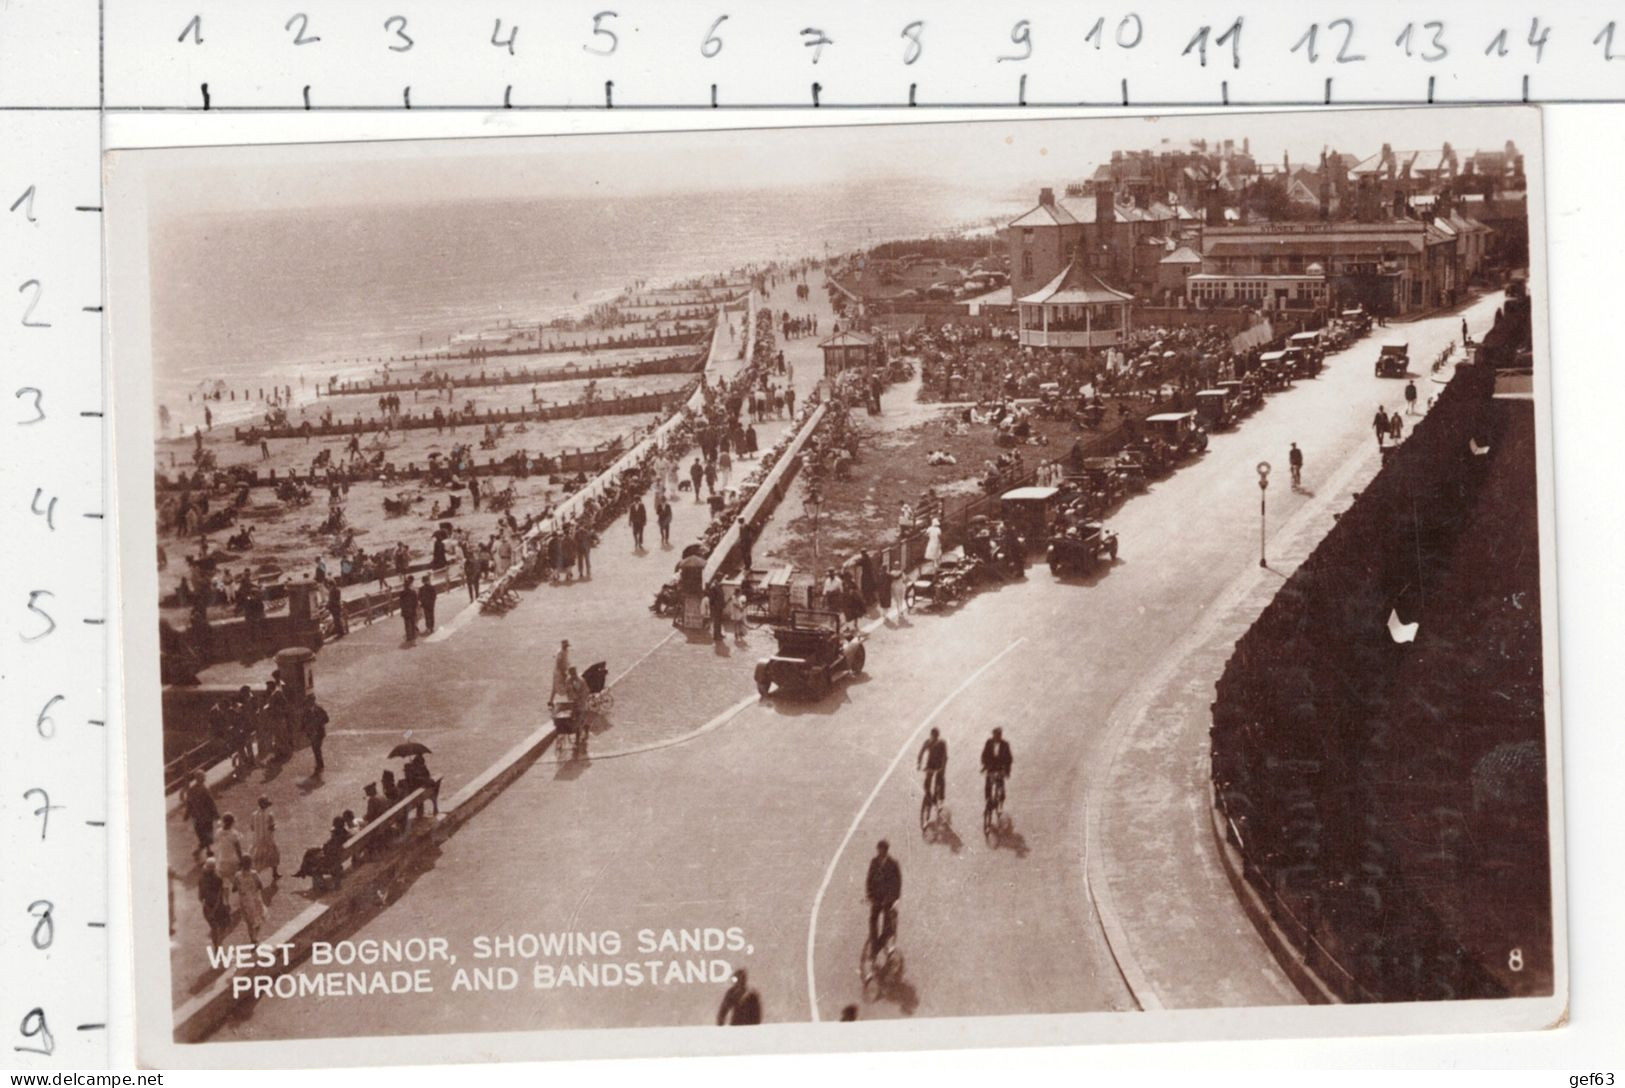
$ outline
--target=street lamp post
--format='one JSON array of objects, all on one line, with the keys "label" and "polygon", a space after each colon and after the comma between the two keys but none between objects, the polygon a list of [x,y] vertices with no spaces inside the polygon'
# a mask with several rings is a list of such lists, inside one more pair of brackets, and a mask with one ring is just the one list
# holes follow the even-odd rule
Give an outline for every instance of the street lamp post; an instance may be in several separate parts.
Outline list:
[{"label": "street lamp post", "polygon": [[1269,463],[1261,460],[1256,467],[1260,492],[1260,556],[1259,563],[1260,567],[1267,567],[1266,554],[1266,495],[1271,467]]}]

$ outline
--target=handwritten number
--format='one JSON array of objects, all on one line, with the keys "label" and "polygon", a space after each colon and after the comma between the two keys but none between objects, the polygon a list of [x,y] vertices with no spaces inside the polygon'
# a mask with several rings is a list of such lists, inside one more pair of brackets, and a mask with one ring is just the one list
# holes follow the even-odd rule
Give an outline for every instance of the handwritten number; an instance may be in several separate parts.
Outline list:
[{"label": "handwritten number", "polygon": [[1437,21],[1430,21],[1422,24],[1422,30],[1431,31],[1431,37],[1426,47],[1431,48],[1434,52],[1423,52],[1419,54],[1413,54],[1412,41],[1415,23],[1408,23],[1396,39],[1395,44],[1404,48],[1406,56],[1418,55],[1425,62],[1434,62],[1444,59],[1448,54],[1448,49],[1442,41],[1444,23]]},{"label": "handwritten number", "polygon": [[710,27],[702,42],[701,49],[702,57],[713,58],[720,53],[724,44],[717,33],[722,23],[728,19],[730,15],[724,14],[717,17]]},{"label": "handwritten number", "polygon": [[35,387],[22,387],[15,391],[15,398],[31,397],[33,401],[33,408],[36,414],[33,419],[17,420],[17,425],[22,426],[35,424],[45,419],[45,414],[42,407],[42,391]]},{"label": "handwritten number", "polygon": [[1033,48],[1029,20],[1021,19],[1016,22],[1012,28],[1009,39],[1015,44],[1024,48],[1022,54],[1002,55],[997,58],[997,62],[1014,61],[1024,61],[1032,56]]},{"label": "handwritten number", "polygon": [[25,800],[29,799],[32,795],[37,794],[42,798],[42,805],[32,813],[41,818],[41,841],[45,841],[47,836],[49,812],[63,809],[66,806],[50,804],[48,793],[43,788],[35,787],[24,792],[23,796]]},{"label": "handwritten number", "polygon": [[43,618],[46,622],[47,626],[44,630],[32,636],[26,635],[21,635],[22,641],[29,643],[39,641],[53,632],[57,626],[55,620],[38,605],[39,598],[55,596],[48,590],[31,590],[29,596],[27,609]]},{"label": "handwritten number", "polygon": [[[1541,62],[1545,45],[1550,35],[1550,27],[1541,28],[1539,17],[1532,17],[1528,40],[1528,44],[1535,48],[1537,63]],[[1539,33],[1537,38],[1537,29]]]},{"label": "handwritten number", "polygon": [[50,531],[54,531],[54,511],[58,499],[54,496],[50,498],[44,509],[40,509],[40,501],[43,495],[43,490],[37,487],[30,507],[31,513],[45,517],[47,526]]},{"label": "handwritten number", "polygon": [[602,25],[605,19],[613,19],[618,17],[618,13],[611,10],[597,12],[593,17],[593,35],[606,37],[610,40],[607,47],[596,47],[591,43],[583,44],[583,50],[601,56],[608,56],[613,54],[618,47],[618,37],[614,31]]},{"label": "handwritten number", "polygon": [[64,701],[65,696],[57,694],[48,701],[39,713],[36,720],[36,732],[43,739],[50,739],[55,736],[56,728],[51,712],[57,703]]},{"label": "handwritten number", "polygon": [[1605,61],[1611,61],[1619,58],[1613,50],[1616,23],[1610,20],[1593,40],[1593,44],[1604,44],[1603,52]]},{"label": "handwritten number", "polygon": [[923,49],[922,37],[924,24],[923,20],[915,20],[904,27],[900,36],[907,39],[908,43],[905,47],[903,61],[905,65],[912,65],[917,62]]},{"label": "handwritten number", "polygon": [[515,41],[519,27],[516,25],[512,27],[507,38],[503,39],[499,37],[502,25],[501,18],[496,18],[491,39],[491,45],[498,47],[506,47],[510,55],[515,55]]},{"label": "handwritten number", "polygon": [[403,44],[392,44],[388,46],[390,51],[401,52],[410,51],[415,44],[414,40],[404,32],[408,22],[405,16],[394,15],[384,21],[384,29],[397,35]]},{"label": "handwritten number", "polygon": [[[287,22],[284,29],[294,33],[293,45],[300,46],[308,44],[314,44],[322,39],[318,36],[311,36],[307,37],[305,33],[309,26],[309,17],[303,13],[296,13]],[[298,30],[294,30],[297,23]]]},{"label": "handwritten number", "polygon": [[1311,63],[1318,63],[1319,56],[1316,45],[1319,27],[1317,23],[1311,23],[1301,38],[1291,48],[1288,52],[1297,52],[1302,48],[1305,52],[1306,58]]},{"label": "handwritten number", "polygon": [[32,294],[21,321],[24,327],[37,328],[48,328],[52,326],[49,322],[37,321],[32,320],[32,316],[39,303],[43,293],[43,287],[38,279],[29,279],[20,285],[18,289],[19,293],[28,293],[32,290]]},{"label": "handwritten number", "polygon": [[20,1033],[26,1038],[39,1040],[40,1046],[14,1046],[14,1051],[36,1053],[48,1056],[54,1054],[54,1037],[48,1028],[44,1010],[36,1006],[25,1015],[20,1026]]},{"label": "handwritten number", "polygon": [[49,949],[54,941],[54,921],[52,912],[55,906],[50,900],[40,899],[29,904],[28,913],[36,919],[31,938],[34,947],[41,951]]},{"label": "handwritten number", "polygon": [[195,44],[200,45],[204,43],[201,34],[201,15],[196,13],[183,29],[176,42],[184,42],[189,33],[193,36]]},{"label": "handwritten number", "polygon": [[1350,19],[1345,17],[1332,20],[1327,24],[1329,29],[1341,26],[1343,30],[1343,38],[1336,59],[1337,63],[1347,63],[1363,61],[1367,58],[1362,54],[1350,54],[1350,50],[1354,31],[1354,22]]},{"label": "handwritten number", "polygon": [[[1138,46],[1143,38],[1144,29],[1142,19],[1136,14],[1131,12],[1120,21],[1116,33],[1116,41],[1120,48],[1132,49]],[[1132,24],[1133,34],[1132,38],[1126,37],[1125,32]]]},{"label": "handwritten number", "polygon": [[17,211],[19,207],[23,207],[26,220],[31,223],[37,222],[33,212],[33,206],[36,189],[32,183],[17,199],[10,207],[10,211]]},{"label": "handwritten number", "polygon": [[[1216,46],[1222,46],[1228,42],[1232,45],[1233,67],[1240,68],[1240,37],[1243,19],[1238,16],[1230,26],[1213,41]],[[1180,55],[1189,55],[1193,49],[1198,51],[1200,66],[1205,67],[1207,63],[1207,47],[1212,28],[1206,24],[1199,28]]]},{"label": "handwritten number", "polygon": [[828,37],[822,29],[813,27],[807,27],[800,32],[804,39],[804,47],[813,48],[812,63],[817,65],[825,46],[834,44],[833,40]]}]

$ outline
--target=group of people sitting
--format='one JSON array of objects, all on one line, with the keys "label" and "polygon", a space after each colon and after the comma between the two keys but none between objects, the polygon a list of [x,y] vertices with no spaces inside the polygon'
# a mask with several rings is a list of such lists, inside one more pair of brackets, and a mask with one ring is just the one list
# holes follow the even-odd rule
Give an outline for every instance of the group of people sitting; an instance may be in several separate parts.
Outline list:
[{"label": "group of people sitting", "polygon": [[[363,788],[365,801],[362,815],[358,818],[353,810],[347,809],[332,818],[328,839],[322,845],[308,848],[304,853],[300,867],[293,876],[311,879],[313,891],[340,886],[349,841],[359,832],[373,825],[419,788],[427,792],[412,809],[421,818],[426,804],[432,804],[437,814],[440,779],[432,777],[422,752],[409,757],[399,782],[392,770],[384,769],[378,781],[367,783]],[[377,843],[358,847],[353,853],[358,861],[372,856],[389,843],[394,833],[406,828],[410,812],[404,809],[389,817],[390,826]]]}]

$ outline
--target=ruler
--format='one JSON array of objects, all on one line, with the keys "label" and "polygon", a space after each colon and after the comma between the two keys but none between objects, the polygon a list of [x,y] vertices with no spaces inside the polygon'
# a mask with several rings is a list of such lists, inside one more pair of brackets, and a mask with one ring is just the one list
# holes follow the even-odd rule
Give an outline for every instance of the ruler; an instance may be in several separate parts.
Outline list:
[{"label": "ruler", "polygon": [[104,1067],[109,1055],[109,939],[116,922],[110,907],[108,867],[123,817],[110,803],[107,776],[109,735],[116,730],[106,696],[108,617],[104,471],[106,413],[102,361],[99,14],[95,3],[58,4],[19,0],[0,10],[0,267],[0,622],[0,857],[0,978],[0,1064],[43,1070]]}]

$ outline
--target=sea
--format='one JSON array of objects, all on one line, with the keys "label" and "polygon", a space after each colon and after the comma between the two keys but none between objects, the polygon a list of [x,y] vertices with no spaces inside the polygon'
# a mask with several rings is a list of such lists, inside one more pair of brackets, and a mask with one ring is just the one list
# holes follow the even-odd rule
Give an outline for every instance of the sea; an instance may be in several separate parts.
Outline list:
[{"label": "sea", "polygon": [[844,254],[886,241],[968,231],[1023,209],[1021,197],[953,183],[908,179],[822,187],[696,191],[610,200],[570,196],[208,214],[170,220],[152,229],[152,349],[157,398],[183,425],[200,410],[187,396],[214,388],[236,390],[239,400],[212,403],[217,422],[258,416],[264,404],[242,392],[290,384],[298,401],[336,374],[341,379],[371,375],[393,355],[445,348],[454,337],[545,322],[612,299],[635,281],[658,286],[775,262]]}]

